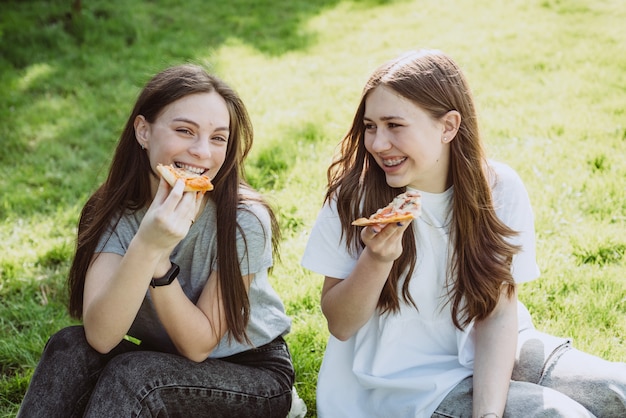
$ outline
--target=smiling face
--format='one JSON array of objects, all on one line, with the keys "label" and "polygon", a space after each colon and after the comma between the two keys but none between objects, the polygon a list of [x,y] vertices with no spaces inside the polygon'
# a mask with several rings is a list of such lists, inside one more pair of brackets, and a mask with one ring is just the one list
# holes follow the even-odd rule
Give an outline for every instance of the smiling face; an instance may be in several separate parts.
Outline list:
[{"label": "smiling face", "polygon": [[444,120],[435,119],[421,108],[384,85],[380,85],[371,91],[366,98],[364,119],[365,131],[364,143],[367,150],[385,173],[387,183],[392,187],[403,187],[407,186],[427,192],[440,193],[449,188],[448,175],[450,148],[449,142],[453,136],[446,137],[447,128]]},{"label": "smiling face", "polygon": [[[159,163],[166,165],[171,164],[197,174],[203,174],[213,179],[220,169],[225,160],[230,131],[230,115],[225,101],[217,92],[193,94],[182,98],[165,107],[154,122],[150,123],[141,115],[137,116],[135,123],[136,139],[147,151],[153,172]],[[153,193],[158,185],[158,177],[153,181]]]}]

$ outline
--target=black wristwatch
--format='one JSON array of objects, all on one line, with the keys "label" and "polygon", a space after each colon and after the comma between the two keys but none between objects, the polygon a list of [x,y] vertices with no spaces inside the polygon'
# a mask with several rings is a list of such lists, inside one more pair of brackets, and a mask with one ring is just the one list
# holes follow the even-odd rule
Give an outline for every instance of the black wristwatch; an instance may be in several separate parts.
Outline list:
[{"label": "black wristwatch", "polygon": [[150,284],[153,288],[160,286],[165,286],[171,284],[174,279],[176,278],[179,273],[180,269],[178,265],[172,262],[171,267],[168,271],[163,277],[159,278],[153,278]]}]

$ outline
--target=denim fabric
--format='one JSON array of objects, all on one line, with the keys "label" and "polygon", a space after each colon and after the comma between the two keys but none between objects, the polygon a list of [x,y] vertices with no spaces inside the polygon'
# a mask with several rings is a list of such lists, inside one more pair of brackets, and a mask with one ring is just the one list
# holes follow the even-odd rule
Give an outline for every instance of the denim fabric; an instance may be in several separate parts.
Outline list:
[{"label": "denim fabric", "polygon": [[[561,417],[566,418],[586,417],[611,418],[626,418],[626,363],[610,362],[572,348],[568,340],[554,337],[534,330],[524,330],[520,335],[518,354],[516,360],[503,418]],[[442,402],[432,416],[436,418],[472,418],[472,378],[469,377],[456,386]]]},{"label": "denim fabric", "polygon": [[286,343],[281,337],[264,346],[221,359],[210,359],[197,363],[177,355],[145,350],[125,340],[108,354],[103,355],[92,349],[87,343],[82,325],[61,330],[49,339],[21,406],[18,417],[165,417],[286,417],[290,409],[294,370]]}]

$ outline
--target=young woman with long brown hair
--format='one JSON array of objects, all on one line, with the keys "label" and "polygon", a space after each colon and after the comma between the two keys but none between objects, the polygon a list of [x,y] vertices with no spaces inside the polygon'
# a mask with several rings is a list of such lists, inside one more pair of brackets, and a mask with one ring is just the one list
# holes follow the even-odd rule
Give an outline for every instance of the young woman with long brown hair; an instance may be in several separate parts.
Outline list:
[{"label": "young woman with long brown hair", "polygon": [[[283,304],[267,280],[279,239],[276,219],[269,205],[244,181],[243,164],[253,142],[253,131],[247,110],[237,94],[224,82],[194,65],[181,65],[166,69],[150,79],[140,94],[120,138],[106,181],[90,198],[81,213],[75,257],[69,275],[70,313],[84,324],[67,328],[50,337],[19,412],[19,417],[124,417],[137,416],[286,417],[290,408],[294,371],[284,337],[291,327]],[[156,173],[157,164],[173,164],[192,173],[209,176],[215,188],[209,193],[184,192],[181,179],[172,187]]]},{"label": "young woman with long brown hair", "polygon": [[[485,158],[471,92],[460,67],[445,53],[426,50],[407,53],[379,67],[367,81],[351,127],[341,144],[341,151],[328,169],[328,187],[324,205],[313,228],[302,262],[303,266],[325,276],[321,304],[331,334],[318,378],[317,399],[319,417],[532,417],[536,416],[589,417],[626,416],[626,364],[609,362],[573,349],[567,339],[549,336],[534,329],[528,312],[517,299],[516,284],[536,279],[539,274],[535,256],[533,215],[527,193],[518,175],[509,167]],[[351,225],[352,220],[368,216],[408,189],[421,193],[422,214],[417,219],[400,224],[375,225],[362,228]]]}]

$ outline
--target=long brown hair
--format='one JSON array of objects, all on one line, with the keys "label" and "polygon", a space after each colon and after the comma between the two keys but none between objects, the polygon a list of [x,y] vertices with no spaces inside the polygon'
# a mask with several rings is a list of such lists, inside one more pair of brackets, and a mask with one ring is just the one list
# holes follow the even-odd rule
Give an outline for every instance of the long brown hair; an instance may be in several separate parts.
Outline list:
[{"label": "long brown hair", "polygon": [[[461,116],[460,126],[451,146],[448,178],[454,188],[451,220],[452,254],[448,274],[448,294],[452,309],[452,321],[461,330],[474,319],[480,320],[488,316],[497,304],[502,286],[508,286],[508,296],[514,291],[514,280],[511,273],[512,256],[520,249],[506,241],[516,233],[496,218],[489,181],[496,181],[489,169],[479,132],[473,97],[462,71],[449,56],[439,51],[422,50],[410,52],[384,64],[374,71],[365,86],[351,127],[340,145],[340,151],[327,171],[328,183],[326,200],[336,199],[338,212],[349,251],[356,253],[362,246],[358,227],[351,226],[351,220],[370,214],[390,201],[406,188],[393,188],[387,185],[384,173],[364,147],[365,128],[363,123],[366,99],[371,91],[382,84],[415,104],[437,119],[455,109]],[[406,303],[415,304],[409,293],[409,282],[416,265],[416,247],[414,229],[408,228],[402,238],[403,252],[394,263],[377,305],[381,311],[399,311],[398,287],[402,277],[402,297]]]},{"label": "long brown hair", "polygon": [[253,143],[253,129],[247,110],[237,93],[221,80],[195,65],[187,64],[169,68],[154,76],[142,90],[127,121],[114,154],[107,179],[88,200],[81,213],[79,222],[75,256],[69,272],[68,285],[70,294],[69,311],[72,316],[80,319],[82,315],[85,276],[100,239],[107,228],[126,209],[136,210],[147,206],[151,201],[150,176],[154,175],[147,154],[141,150],[135,138],[134,121],[138,115],[143,115],[148,122],[153,123],[166,106],[190,94],[217,92],[226,102],[230,116],[230,134],[224,163],[213,180],[214,190],[208,195],[216,204],[217,217],[221,220],[217,224],[217,257],[220,274],[218,286],[225,304],[227,327],[231,336],[240,342],[247,339],[245,330],[250,314],[249,301],[239,265],[236,244],[237,229],[241,229],[237,223],[237,210],[244,201],[255,201],[265,206],[270,214],[273,254],[278,257],[279,229],[274,213],[261,196],[246,183],[243,163]]}]

